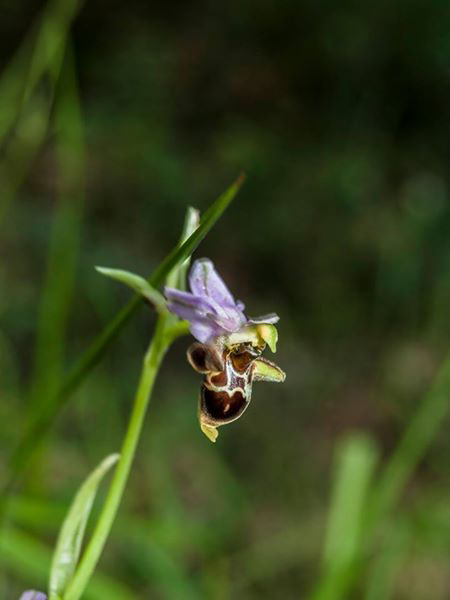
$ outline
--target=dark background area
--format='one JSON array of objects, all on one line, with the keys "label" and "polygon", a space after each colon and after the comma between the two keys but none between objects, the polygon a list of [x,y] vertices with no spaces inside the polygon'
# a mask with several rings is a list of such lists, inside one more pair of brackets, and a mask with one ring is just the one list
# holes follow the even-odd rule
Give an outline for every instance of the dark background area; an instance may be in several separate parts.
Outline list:
[{"label": "dark background area", "polygon": [[[449,161],[450,157],[450,3],[440,0],[357,2],[143,2],[85,2],[71,31],[85,135],[86,187],[74,287],[67,299],[68,322],[64,363],[69,366],[127,299],[130,293],[93,271],[97,263],[149,275],[176,242],[188,203],[203,210],[244,170],[248,179],[235,201],[194,255],[210,257],[234,294],[244,301],[251,316],[276,311],[280,316],[277,361],[288,373],[283,386],[255,385],[252,406],[236,424],[222,429],[215,447],[202,436],[195,419],[199,380],[185,361],[185,338],[170,351],[159,376],[119,522],[99,568],[131,589],[136,598],[305,598],[317,582],[333,476],[334,447],[348,432],[361,431],[373,436],[383,462],[388,460],[445,357],[450,329]],[[103,456],[120,448],[145,347],[152,331],[153,315],[143,308],[117,340],[62,413],[19,491],[24,504],[17,520],[44,543],[53,544],[63,510],[86,474]],[[54,133],[50,130],[0,225],[0,405],[2,457],[17,443],[29,410],[26,398],[33,370],[33,350],[58,186],[54,152]],[[396,565],[390,594],[365,596],[372,562],[387,552],[381,533],[348,597],[372,599],[445,600],[450,594],[449,444],[446,419],[396,505],[399,515],[415,524]],[[39,13],[40,2],[0,2],[0,65],[6,65]],[[9,558],[4,581],[5,599],[34,584],[29,572]]]}]

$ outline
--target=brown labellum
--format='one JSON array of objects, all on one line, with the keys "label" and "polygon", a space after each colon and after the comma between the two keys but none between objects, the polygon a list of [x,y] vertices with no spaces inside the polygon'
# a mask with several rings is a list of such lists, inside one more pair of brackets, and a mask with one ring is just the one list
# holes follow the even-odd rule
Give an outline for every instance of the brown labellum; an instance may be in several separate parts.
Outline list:
[{"label": "brown labellum", "polygon": [[250,403],[252,391],[252,385],[254,381],[284,381],[285,375],[281,369],[269,361],[261,357],[263,347],[257,347],[249,343],[243,343],[229,347],[220,347],[213,345],[194,343],[189,348],[187,354],[189,362],[195,370],[203,375],[203,381],[201,386],[198,413],[201,429],[211,441],[215,441],[218,434],[216,427],[230,423],[241,416]]}]

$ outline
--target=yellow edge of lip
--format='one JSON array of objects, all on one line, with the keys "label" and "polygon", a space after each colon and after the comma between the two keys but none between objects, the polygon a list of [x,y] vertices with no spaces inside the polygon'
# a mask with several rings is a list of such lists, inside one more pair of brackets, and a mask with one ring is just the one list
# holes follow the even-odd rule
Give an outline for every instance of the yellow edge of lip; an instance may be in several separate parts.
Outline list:
[{"label": "yellow edge of lip", "polygon": [[202,422],[200,422],[200,427],[202,431],[211,442],[215,443],[217,439],[219,433],[216,427],[213,426]]}]

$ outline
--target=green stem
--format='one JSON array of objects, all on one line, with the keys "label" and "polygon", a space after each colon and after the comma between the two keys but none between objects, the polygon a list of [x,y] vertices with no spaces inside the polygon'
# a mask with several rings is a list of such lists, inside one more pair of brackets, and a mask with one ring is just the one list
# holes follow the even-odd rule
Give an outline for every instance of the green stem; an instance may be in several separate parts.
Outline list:
[{"label": "green stem", "polygon": [[[42,440],[60,411],[72,393],[101,359],[107,349],[132,317],[142,302],[142,297],[135,295],[117,314],[98,336],[93,341],[68,373],[59,390],[42,406],[41,410],[27,426],[18,444],[14,449],[8,461],[7,471],[9,475],[5,484],[0,487],[5,498],[12,490],[19,475],[24,469],[40,441]],[[160,264],[148,280],[154,288],[158,288],[172,270],[190,256],[224,212],[239,190],[245,178],[242,174],[209,208],[203,215],[197,228],[182,244],[178,244]],[[0,521],[4,503],[0,497]]]},{"label": "green stem", "polygon": [[154,382],[164,355],[174,337],[171,333],[172,329],[167,326],[170,319],[165,315],[161,315],[158,320],[154,336],[144,359],[139,384],[137,390],[133,409],[121,451],[121,457],[114,474],[105,503],[95,529],[81,561],[64,595],[64,600],[78,600],[83,593],[96,566],[115,518],[127,481],[139,438]]}]

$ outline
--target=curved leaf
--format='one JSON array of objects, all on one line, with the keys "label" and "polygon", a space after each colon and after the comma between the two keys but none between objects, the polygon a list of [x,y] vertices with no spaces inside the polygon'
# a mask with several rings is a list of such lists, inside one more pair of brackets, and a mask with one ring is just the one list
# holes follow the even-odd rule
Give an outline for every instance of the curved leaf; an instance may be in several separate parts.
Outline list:
[{"label": "curved leaf", "polygon": [[85,529],[100,482],[108,471],[119,459],[120,454],[112,454],[105,458],[100,464],[87,478],[79,489],[74,499],[60,530],[51,565],[49,581],[49,600],[57,600],[61,598],[75,570],[79,557]]},{"label": "curved leaf", "polygon": [[157,310],[162,311],[166,310],[166,302],[164,296],[152,286],[150,284],[146,279],[134,273],[124,270],[95,266],[96,270],[100,273],[115,280],[125,284],[134,291],[149,300],[154,305]]}]

